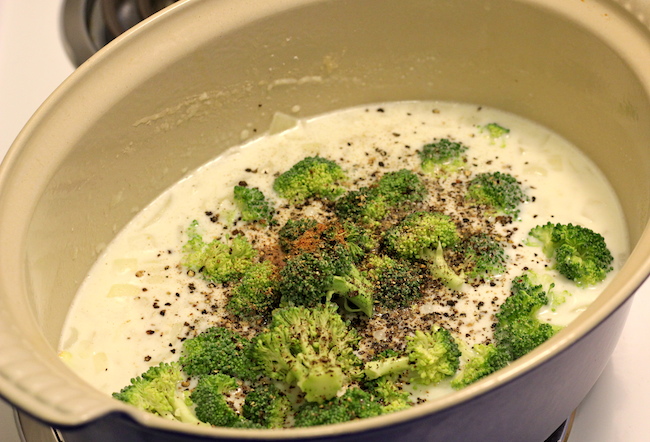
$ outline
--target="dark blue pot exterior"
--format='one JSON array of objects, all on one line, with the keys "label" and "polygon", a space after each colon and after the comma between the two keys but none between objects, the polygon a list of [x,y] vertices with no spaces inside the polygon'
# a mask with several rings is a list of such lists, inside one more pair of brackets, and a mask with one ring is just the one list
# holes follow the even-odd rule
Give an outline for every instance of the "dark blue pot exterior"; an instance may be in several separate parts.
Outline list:
[{"label": "dark blue pot exterior", "polygon": [[[390,426],[355,434],[310,438],[312,442],[330,441],[347,442],[427,441],[434,442],[474,441],[489,442],[527,442],[544,441],[576,408],[594,385],[610,358],[621,332],[631,304],[631,297],[596,327],[570,347],[532,370],[517,378],[467,402],[425,417]],[[66,442],[123,442],[236,441],[260,441],[265,439],[233,439],[207,438],[153,430],[139,425],[121,415],[112,414],[83,427],[61,430]]]}]

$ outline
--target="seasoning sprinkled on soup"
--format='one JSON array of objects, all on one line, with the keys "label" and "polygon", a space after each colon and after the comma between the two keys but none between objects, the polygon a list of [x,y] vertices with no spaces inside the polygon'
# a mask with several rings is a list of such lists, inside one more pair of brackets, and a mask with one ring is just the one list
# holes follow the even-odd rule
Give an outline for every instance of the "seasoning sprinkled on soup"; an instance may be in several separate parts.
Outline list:
[{"label": "seasoning sprinkled on soup", "polygon": [[622,265],[628,253],[624,219],[614,193],[601,173],[578,149],[554,133],[528,120],[487,107],[441,102],[394,102],[347,109],[305,120],[279,115],[269,134],[229,150],[173,186],[134,218],[106,249],[82,285],[69,314],[60,343],[60,357],[85,380],[115,398],[166,418],[195,424],[244,428],[276,428],[324,425],[394,412],[449,394],[500,370],[554,336],[588,307]]}]

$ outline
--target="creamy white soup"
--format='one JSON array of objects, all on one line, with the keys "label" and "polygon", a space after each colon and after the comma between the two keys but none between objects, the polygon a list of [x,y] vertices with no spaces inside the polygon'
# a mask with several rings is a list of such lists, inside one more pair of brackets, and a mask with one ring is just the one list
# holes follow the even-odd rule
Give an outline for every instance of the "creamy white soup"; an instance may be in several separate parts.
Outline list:
[{"label": "creamy white soup", "polygon": [[[563,300],[539,312],[539,319],[558,325],[567,325],[589,306],[620,267],[628,253],[625,223],[615,195],[601,172],[578,149],[559,136],[530,121],[496,110],[472,105],[436,102],[399,102],[363,106],[299,121],[281,114],[273,132],[229,150],[178,182],[139,213],[103,252],[79,290],[66,321],[60,341],[60,356],[80,377],[107,394],[118,391],[150,366],[178,359],[184,339],[215,325],[229,325],[221,287],[190,275],[181,262],[189,224],[196,219],[205,239],[224,238],[237,228],[253,241],[264,242],[264,228],[247,232],[233,201],[233,187],[239,184],[259,188],[277,207],[276,219],[281,226],[294,212],[280,209],[288,204],[272,190],[274,177],[305,157],[317,155],[336,162],[349,174],[345,184],[351,190],[370,184],[372,176],[405,168],[414,171],[426,180],[433,200],[452,191],[454,175],[433,177],[422,172],[418,153],[423,145],[444,137],[468,146],[464,168],[468,175],[502,170],[516,177],[529,199],[520,205],[518,218],[510,223],[495,223],[495,231],[507,239],[507,270],[487,284],[475,286],[466,283],[458,293],[429,293],[405,313],[380,312],[370,319],[362,332],[361,351],[373,340],[395,339],[401,329],[413,329],[434,317],[437,323],[449,329],[468,346],[491,341],[495,312],[508,295],[511,280],[525,269],[555,276],[556,293],[567,292]],[[599,285],[580,288],[554,271],[538,247],[527,246],[529,229],[546,222],[579,224],[603,235],[614,257],[614,271]],[[434,397],[453,391],[447,381],[433,388],[419,389],[418,396]],[[314,201],[302,208],[303,216],[323,217],[324,207]],[[495,122],[510,131],[498,137],[491,137],[485,126]],[[253,333],[256,325],[243,322],[236,327],[246,333]],[[444,207],[454,216],[452,203]]]}]

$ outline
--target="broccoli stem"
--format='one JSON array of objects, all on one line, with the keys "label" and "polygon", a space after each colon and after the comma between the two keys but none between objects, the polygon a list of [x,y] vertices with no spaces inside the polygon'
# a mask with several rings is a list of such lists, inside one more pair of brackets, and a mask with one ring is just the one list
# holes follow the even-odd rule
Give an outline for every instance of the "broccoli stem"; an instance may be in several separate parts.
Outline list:
[{"label": "broccoli stem", "polygon": [[428,249],[423,251],[421,254],[421,258],[426,260],[429,271],[433,277],[441,280],[446,287],[457,291],[461,289],[464,283],[464,275],[457,275],[451,268],[445,260],[442,246],[439,242],[437,249],[434,251]]},{"label": "broccoli stem", "polygon": [[400,357],[391,357],[366,363],[365,366],[364,371],[368,380],[374,380],[386,375],[403,373],[409,369],[410,360],[408,356],[404,356]]},{"label": "broccoli stem", "polygon": [[[333,294],[337,294],[345,299],[345,309],[350,312],[362,312],[371,318],[373,314],[373,299],[369,287],[364,287],[361,279],[361,275],[358,271],[350,272],[357,278],[351,282],[348,278],[338,276],[334,276],[327,295],[329,299]],[[351,307],[348,303],[352,303],[355,307]]]},{"label": "broccoli stem", "polygon": [[297,385],[300,389],[306,393],[305,399],[310,402],[322,402],[323,398],[329,398],[336,397],[340,390],[342,385],[346,385],[347,377],[343,372],[341,368],[337,366],[325,366],[313,364],[307,373],[298,374],[299,379]]},{"label": "broccoli stem", "polygon": [[199,420],[196,415],[194,411],[190,406],[192,402],[184,391],[177,390],[175,395],[176,399],[173,404],[174,406],[174,412],[173,414],[175,419],[187,423],[201,425],[207,425]]}]

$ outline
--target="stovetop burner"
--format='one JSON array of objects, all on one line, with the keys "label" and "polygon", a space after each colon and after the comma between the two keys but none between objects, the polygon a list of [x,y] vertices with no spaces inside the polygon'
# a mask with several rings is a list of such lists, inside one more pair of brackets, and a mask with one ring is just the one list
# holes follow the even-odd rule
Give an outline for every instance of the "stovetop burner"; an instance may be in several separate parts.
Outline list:
[{"label": "stovetop burner", "polygon": [[63,32],[67,53],[77,67],[109,42],[136,24],[175,2],[177,0],[66,0],[63,13]]}]

